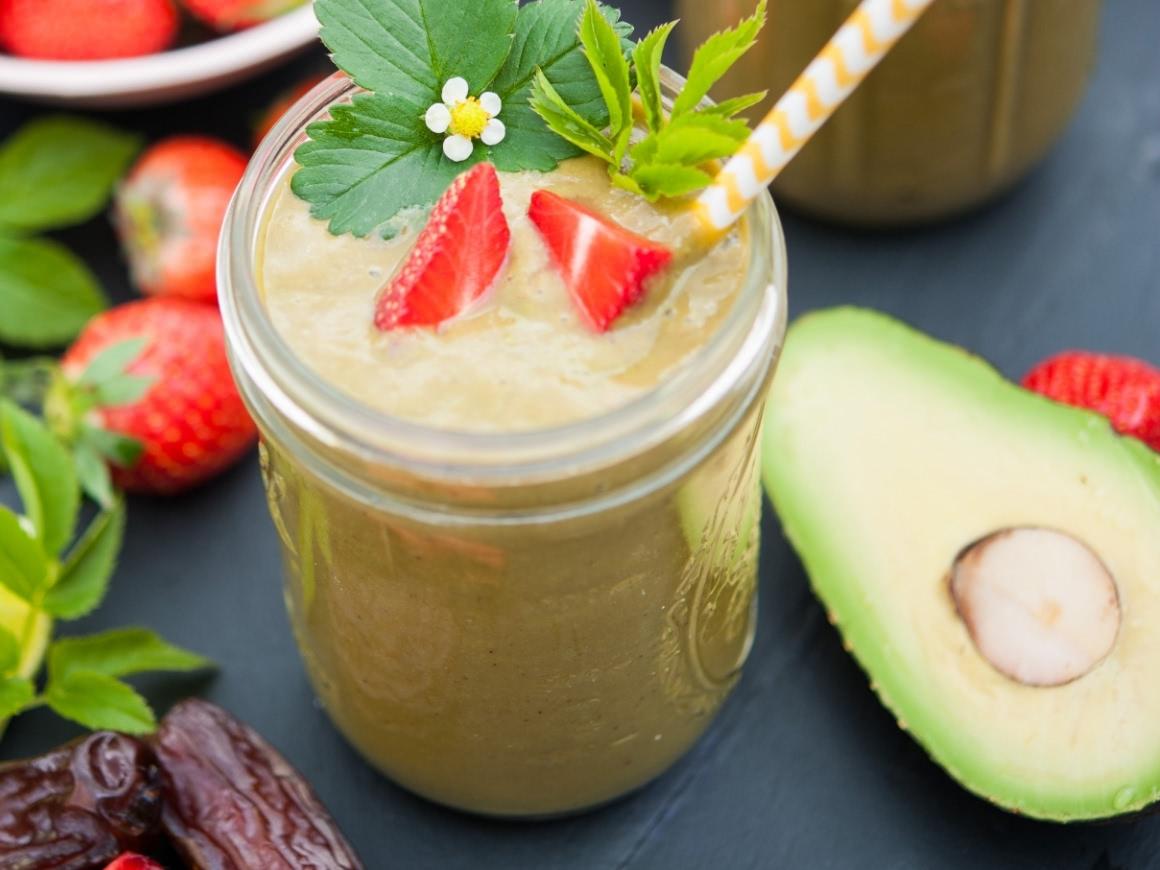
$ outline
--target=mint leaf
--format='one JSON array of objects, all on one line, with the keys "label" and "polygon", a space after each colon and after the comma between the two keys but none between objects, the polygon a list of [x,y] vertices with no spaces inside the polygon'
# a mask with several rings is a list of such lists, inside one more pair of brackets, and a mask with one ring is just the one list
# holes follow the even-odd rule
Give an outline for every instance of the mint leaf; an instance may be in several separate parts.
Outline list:
[{"label": "mint leaf", "polygon": [[104,124],[76,117],[58,116],[35,120],[21,128],[0,147],[0,226],[25,231],[54,229],[83,222],[100,212],[108,200],[114,185],[122,176],[141,145],[141,138],[117,130]]},{"label": "mint leaf", "polygon": [[31,521],[45,553],[52,557],[62,551],[72,537],[79,505],[79,489],[72,459],[65,447],[50,433],[40,421],[10,402],[2,402],[0,406],[0,439],[26,512]]},{"label": "mint leaf", "polygon": [[43,606],[51,615],[63,619],[77,619],[93,611],[102,601],[114,570],[122,541],[125,519],[124,504],[116,501],[110,510],[104,511],[95,518],[65,561],[58,579],[45,595]]},{"label": "mint leaf", "polygon": [[[566,105],[600,131],[609,123],[608,111],[590,65],[583,53],[577,26],[585,7],[584,0],[538,0],[520,7],[513,49],[505,66],[492,86],[504,101],[505,107],[500,117],[508,127],[508,138],[491,152],[490,159],[501,171],[514,172],[527,169],[549,172],[563,160],[578,156],[581,149],[549,127],[531,106],[533,84],[539,69]],[[632,26],[620,20],[618,10],[602,5],[600,10],[627,48]]]},{"label": "mint leaf", "polygon": [[669,37],[678,22],[671,22],[655,29],[639,42],[633,52],[633,61],[637,79],[638,89],[644,109],[648,129],[653,132],[659,131],[665,122],[661,76],[662,56]]},{"label": "mint leaf", "polygon": [[87,321],[106,307],[106,301],[95,278],[84,263],[63,246],[53,241],[41,239],[14,239],[0,236],[0,341],[23,347],[44,348],[62,345],[74,338]]},{"label": "mint leaf", "polygon": [[713,35],[695,51],[685,87],[674,103],[672,111],[673,118],[696,109],[712,88],[754,45],[765,23],[767,0],[760,0],[753,15],[739,23],[737,27]]},{"label": "mint leaf", "polygon": [[103,509],[108,510],[113,506],[115,494],[107,462],[91,444],[82,441],[73,445],[73,454],[74,464],[80,486],[85,493]]},{"label": "mint leaf", "polygon": [[44,694],[44,701],[58,714],[93,730],[114,730],[129,734],[146,735],[156,729],[156,720],[147,702],[130,686],[112,677],[95,672],[79,671],[58,680],[51,680]]},{"label": "mint leaf", "polygon": [[517,13],[517,0],[477,0],[449,3],[444,0],[315,0],[315,12],[321,25],[321,38],[333,54],[334,61],[363,88],[417,107],[420,115],[439,98],[446,80],[459,75],[466,79],[475,95],[489,87],[510,52]]},{"label": "mint leaf", "polygon": [[28,707],[35,699],[35,687],[30,679],[18,677],[0,678],[0,721],[5,720],[19,713]]},{"label": "mint leaf", "polygon": [[8,673],[18,666],[21,658],[21,645],[19,639],[4,627],[0,625],[0,674]]},{"label": "mint leaf", "polygon": [[672,164],[657,164],[633,167],[631,178],[643,194],[651,199],[662,197],[677,197],[684,196],[707,187],[712,181],[712,177],[704,171],[694,167]]},{"label": "mint leaf", "polygon": [[[617,32],[601,12],[595,0],[587,0],[579,31],[581,43],[609,113],[610,138],[615,142],[618,156],[626,145],[633,126],[632,97],[632,86],[629,66]],[[619,167],[620,157],[614,157],[613,164]]]},{"label": "mint leaf", "polygon": [[208,667],[210,662],[202,657],[167,643],[154,632],[140,627],[113,630],[85,637],[71,637],[56,641],[48,651],[48,669],[50,682],[63,680],[79,672],[90,672],[112,677],[117,677],[148,671],[188,671]]},{"label": "mint leaf", "polygon": [[31,602],[46,583],[48,574],[48,560],[39,543],[26,531],[19,518],[9,509],[0,504],[0,585],[25,602]]},{"label": "mint leaf", "polygon": [[768,91],[761,91],[721,101],[711,107],[701,108],[700,114],[717,116],[729,119],[733,118],[748,109],[761,103],[768,96]]},{"label": "mint leaf", "polygon": [[547,122],[555,133],[582,150],[607,162],[611,162],[611,155],[614,149],[614,143],[601,131],[575,111],[559,94],[541,72],[533,86],[530,102],[532,109]]}]

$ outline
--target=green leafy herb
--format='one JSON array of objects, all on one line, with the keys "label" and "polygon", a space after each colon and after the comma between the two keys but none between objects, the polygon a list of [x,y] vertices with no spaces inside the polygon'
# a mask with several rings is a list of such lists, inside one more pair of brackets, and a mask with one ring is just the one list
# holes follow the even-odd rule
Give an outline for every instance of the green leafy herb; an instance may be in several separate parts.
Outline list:
[{"label": "green leafy herb", "polygon": [[35,697],[35,688],[31,680],[27,678],[13,676],[0,678],[0,721],[6,720],[31,705]]},{"label": "green leafy herb", "polygon": [[761,0],[754,14],[734,28],[715,35],[697,50],[686,85],[666,114],[661,85],[662,54],[676,22],[664,25],[644,37],[632,51],[632,66],[646,129],[637,142],[626,148],[633,130],[618,126],[625,100],[631,96],[627,69],[614,60],[609,47],[615,36],[601,16],[594,14],[590,0],[580,24],[584,53],[599,83],[611,120],[607,131],[579,123],[565,97],[538,80],[530,104],[552,131],[581,149],[606,161],[615,184],[654,201],[662,197],[680,197],[695,193],[712,183],[711,163],[734,155],[749,137],[748,123],[734,117],[763,100],[765,93],[748,94],[711,107],[703,102],[712,88],[755,43],[766,19],[766,0]]},{"label": "green leafy herb", "polygon": [[[310,203],[314,216],[329,221],[331,233],[364,236],[375,231],[391,235],[408,210],[431,206],[456,176],[473,164],[488,159],[503,171],[552,170],[560,161],[580,154],[572,142],[555,135],[529,106],[533,82],[539,70],[580,118],[601,128],[608,124],[609,112],[592,68],[585,62],[576,26],[583,0],[540,0],[520,6],[517,0],[465,0],[452,4],[436,0],[316,0],[315,9],[322,26],[322,36],[337,64],[368,92],[356,95],[350,104],[332,107],[330,118],[309,127],[309,139],[295,154],[300,167],[291,182],[296,195]],[[506,125],[506,137],[491,148],[477,143],[470,160],[457,164],[443,155],[443,135],[431,132],[424,120],[428,108],[442,101],[442,87],[453,77],[465,78],[473,95],[494,91],[504,103],[499,118]],[[617,22],[617,12],[604,7],[600,12],[617,41],[631,29]]]},{"label": "green leafy herb", "polygon": [[147,734],[156,729],[156,719],[147,702],[129,685],[112,677],[89,671],[78,671],[49,684],[42,699],[56,714],[94,730],[107,729],[132,734]]},{"label": "green leafy herb", "polygon": [[18,490],[37,536],[47,554],[54,555],[62,551],[71,538],[80,502],[77,480],[72,460],[67,450],[40,421],[10,402],[0,403],[0,438]]},{"label": "green leafy herb", "polygon": [[[23,517],[0,505],[0,591],[5,605],[0,614],[0,722],[30,707],[46,705],[59,714],[90,728],[108,728],[142,734],[155,728],[155,717],[145,700],[120,678],[147,671],[186,671],[209,666],[205,658],[169,644],[151,631],[141,628],[118,629],[87,637],[68,637],[49,644],[53,619],[71,620],[87,615],[100,605],[113,574],[124,531],[124,503],[108,488],[105,510],[98,513],[78,540],[73,543],[80,498],[80,480],[67,449],[42,423],[9,401],[0,401],[0,438],[28,517]],[[113,348],[96,358],[81,378],[81,389],[98,396],[105,385],[118,381],[143,347],[137,342]],[[43,694],[37,695],[33,678],[47,658],[47,679]]]},{"label": "green leafy herb", "polygon": [[95,278],[85,264],[60,243],[44,239],[11,238],[0,235],[0,341],[25,347],[44,348],[62,345],[72,339],[89,319],[106,307],[107,302]]},{"label": "green leafy herb", "polygon": [[142,144],[139,138],[94,121],[73,117],[57,116],[39,119],[24,126],[0,147],[0,227],[22,232],[50,230],[73,225],[92,218],[104,207],[117,180],[122,176]]},{"label": "green leafy herb", "polygon": [[115,499],[111,506],[96,517],[66,559],[56,582],[44,597],[43,608],[55,617],[66,619],[78,619],[96,609],[103,598],[114,570],[123,535],[125,519],[124,504]]}]

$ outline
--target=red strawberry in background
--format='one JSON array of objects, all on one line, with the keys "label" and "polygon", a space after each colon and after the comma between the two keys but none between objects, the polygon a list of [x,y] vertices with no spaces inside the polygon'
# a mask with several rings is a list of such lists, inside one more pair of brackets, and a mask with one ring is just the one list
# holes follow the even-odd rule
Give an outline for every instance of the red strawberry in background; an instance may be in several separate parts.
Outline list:
[{"label": "red strawberry in background", "polygon": [[316,74],[305,79],[290,90],[279,96],[259,118],[254,128],[253,147],[257,148],[287,111],[316,86],[328,77],[328,74]]},{"label": "red strawberry in background", "polygon": [[104,870],[165,870],[162,866],[151,859],[135,853],[124,853],[106,866]]},{"label": "red strawberry in background", "polygon": [[1073,351],[1060,354],[1037,365],[1024,379],[1023,386],[1059,402],[1099,412],[1110,419],[1115,429],[1123,434],[1135,437],[1160,452],[1160,370],[1139,360],[1127,357]]},{"label": "red strawberry in background", "polygon": [[182,0],[183,5],[193,15],[204,23],[217,30],[227,32],[252,26],[274,18],[294,8],[303,4],[306,0]]},{"label": "red strawberry in background", "polygon": [[177,36],[179,21],[173,0],[0,0],[0,48],[21,57],[57,60],[96,60],[147,55],[162,51],[171,46]]},{"label": "red strawberry in background", "polygon": [[230,145],[207,137],[182,136],[162,141],[146,151],[115,194],[114,219],[137,287],[147,295],[175,296],[209,302],[216,300],[215,264],[218,238],[228,203],[245,170],[248,158]]},{"label": "red strawberry in background", "polygon": [[439,200],[408,258],[380,296],[375,313],[375,326],[383,331],[412,326],[434,326],[455,316],[484,295],[493,287],[506,263],[511,243],[511,233],[504,212],[498,176],[492,164],[481,163],[457,178]]},{"label": "red strawberry in background", "polygon": [[598,332],[605,332],[622,313],[644,295],[646,282],[659,273],[671,262],[673,254],[670,250],[630,231],[579,204],[541,189],[533,194],[528,214],[548,247],[553,262],[562,275],[585,321]]},{"label": "red strawberry in background", "polygon": [[95,317],[62,359],[63,380],[53,390],[46,411],[56,430],[78,449],[91,449],[111,459],[113,479],[126,491],[156,494],[175,494],[202,483],[236,462],[254,443],[257,431],[243,404],[228,367],[223,328],[216,308],[179,299],[157,298],[125,304]]}]

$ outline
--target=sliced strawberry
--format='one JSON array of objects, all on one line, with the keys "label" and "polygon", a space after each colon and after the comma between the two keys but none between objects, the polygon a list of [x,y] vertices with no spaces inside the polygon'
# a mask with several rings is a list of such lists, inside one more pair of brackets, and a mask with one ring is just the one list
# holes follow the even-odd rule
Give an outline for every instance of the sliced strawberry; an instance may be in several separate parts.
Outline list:
[{"label": "sliced strawberry", "polygon": [[511,231],[503,211],[498,175],[491,164],[481,163],[455,180],[438,202],[407,260],[380,296],[375,313],[375,326],[384,331],[401,327],[437,325],[457,315],[491,289],[506,263],[511,243]]},{"label": "sliced strawberry", "polygon": [[624,228],[580,204],[541,189],[532,195],[529,216],[538,229],[586,322],[598,332],[605,332],[622,313],[644,295],[646,282],[665,268],[672,260],[672,251]]},{"label": "sliced strawberry", "polygon": [[1160,370],[1138,359],[1079,351],[1060,353],[1044,361],[1029,372],[1022,383],[1024,387],[1060,402],[1098,412],[1109,418],[1115,429],[1121,433],[1137,438],[1160,452]]},{"label": "sliced strawberry", "polygon": [[151,859],[138,854],[125,852],[105,867],[105,870],[163,870],[162,866]]}]

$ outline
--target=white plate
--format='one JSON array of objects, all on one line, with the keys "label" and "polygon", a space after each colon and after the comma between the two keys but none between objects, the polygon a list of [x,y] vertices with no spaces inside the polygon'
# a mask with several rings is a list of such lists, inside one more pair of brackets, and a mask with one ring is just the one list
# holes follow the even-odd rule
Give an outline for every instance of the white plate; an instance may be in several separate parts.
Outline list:
[{"label": "white plate", "polygon": [[31,60],[0,54],[0,94],[78,107],[111,108],[151,105],[188,98],[239,82],[270,67],[310,44],[318,36],[318,24],[310,4],[260,25],[203,43],[144,57],[103,61],[72,62]]}]

